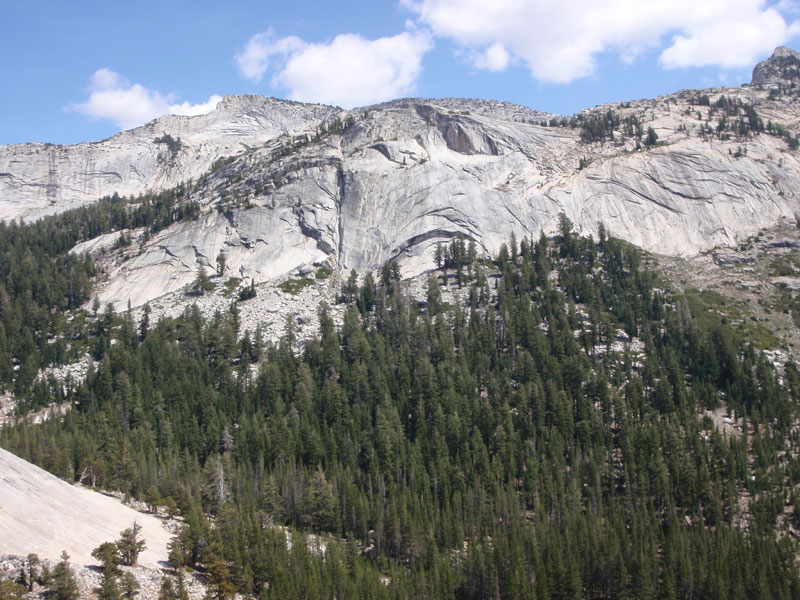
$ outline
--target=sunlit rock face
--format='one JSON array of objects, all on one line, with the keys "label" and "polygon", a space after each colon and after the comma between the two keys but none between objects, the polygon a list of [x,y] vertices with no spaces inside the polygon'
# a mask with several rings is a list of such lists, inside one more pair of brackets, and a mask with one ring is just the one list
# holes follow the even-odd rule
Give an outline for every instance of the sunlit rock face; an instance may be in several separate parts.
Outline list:
[{"label": "sunlit rock face", "polygon": [[757,64],[753,71],[752,78],[752,84],[757,85],[776,85],[791,88],[797,86],[800,75],[800,54],[790,48],[782,47],[778,47],[770,58]]},{"label": "sunlit rock face", "polygon": [[[517,239],[555,233],[561,212],[584,234],[595,234],[602,222],[608,232],[656,253],[689,256],[715,247],[735,245],[758,230],[799,214],[800,164],[788,141],[800,111],[795,95],[761,84],[737,88],[685,91],[655,99],[613,104],[583,111],[586,118],[613,112],[618,121],[603,141],[581,141],[581,128],[557,117],[507,103],[461,99],[405,99],[349,111],[251,96],[225,98],[211,114],[195,117],[168,116],[101,142],[64,147],[33,144],[0,148],[0,216],[32,218],[87,203],[112,193],[129,196],[186,183],[189,197],[203,206],[198,220],[179,222],[146,239],[137,231],[128,250],[112,250],[117,233],[82,242],[74,249],[97,257],[107,275],[97,289],[100,301],[135,306],[190,285],[201,266],[213,271],[221,254],[225,259],[225,276],[271,282],[325,263],[343,271],[377,270],[388,260],[398,260],[404,275],[415,275],[433,267],[433,246],[461,237],[474,241],[479,252],[494,253],[513,233]],[[780,124],[789,133],[782,136],[764,132],[716,134],[723,110],[715,106],[723,95],[731,102],[754,107],[763,123]],[[766,82],[788,54],[779,48],[766,67],[758,66],[753,77]],[[649,127],[657,136],[657,144],[646,145]]]},{"label": "sunlit rock face", "polygon": [[230,96],[223,99],[212,113],[191,117],[168,115],[102,141],[62,146],[41,143],[0,146],[0,215],[6,220],[20,217],[29,219],[62,211],[116,192],[122,196],[136,195],[151,190],[167,189],[206,173],[216,159],[240,153],[248,148],[263,144],[282,135],[292,135],[313,130],[319,123],[341,111],[330,107],[302,104],[257,96]]}]

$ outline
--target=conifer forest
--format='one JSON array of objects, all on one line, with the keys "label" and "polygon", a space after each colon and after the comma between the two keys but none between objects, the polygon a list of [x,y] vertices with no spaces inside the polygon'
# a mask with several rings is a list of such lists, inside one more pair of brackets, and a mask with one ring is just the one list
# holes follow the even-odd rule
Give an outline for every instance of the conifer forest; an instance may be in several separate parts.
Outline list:
[{"label": "conifer forest", "polygon": [[[67,252],[79,239],[145,223],[154,231],[197,212],[176,190],[145,199],[133,213],[119,197],[28,224],[0,223],[0,385],[20,398],[20,415],[54,403],[72,406],[61,418],[0,428],[0,445],[58,476],[171,507],[182,523],[171,544],[170,562],[177,572],[203,572],[215,598],[312,599],[675,599],[800,598],[797,531],[800,527],[799,369],[791,359],[780,366],[766,356],[747,332],[708,306],[694,302],[654,271],[651,257],[600,230],[591,237],[577,235],[563,215],[557,236],[508,240],[496,256],[482,255],[467,238],[439,245],[423,303],[410,297],[393,262],[376,274],[344,279],[339,300],[347,307],[339,326],[321,303],[319,335],[301,344],[290,320],[277,344],[241,330],[237,307],[206,320],[192,307],[176,318],[134,320],[130,312],[85,308],[97,270],[90,258]],[[70,363],[88,351],[92,359],[86,379],[77,383],[36,378],[42,367]],[[737,426],[723,435],[710,416],[726,408]],[[463,304],[442,301],[443,287],[462,289]]]}]

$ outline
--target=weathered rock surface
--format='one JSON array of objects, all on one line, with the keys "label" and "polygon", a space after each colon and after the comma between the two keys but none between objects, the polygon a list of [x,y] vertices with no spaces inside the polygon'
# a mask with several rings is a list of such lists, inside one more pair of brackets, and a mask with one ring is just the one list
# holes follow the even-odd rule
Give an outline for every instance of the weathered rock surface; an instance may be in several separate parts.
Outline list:
[{"label": "weathered rock surface", "polygon": [[[217,256],[225,255],[226,275],[264,283],[325,263],[339,270],[375,270],[392,258],[398,260],[405,275],[416,275],[432,266],[433,246],[460,236],[474,240],[481,251],[494,253],[513,231],[518,238],[554,233],[562,211],[582,233],[594,233],[602,222],[608,231],[654,252],[687,257],[717,246],[732,246],[759,230],[800,213],[800,160],[783,137],[761,133],[713,135],[724,113],[713,105],[723,96],[754,107],[764,123],[779,124],[792,134],[800,109],[795,97],[757,86],[687,91],[651,100],[619,103],[585,111],[586,118],[612,111],[620,118],[612,139],[593,143],[581,142],[578,128],[545,126],[554,116],[501,102],[458,99],[404,99],[350,111],[251,97],[225,99],[214,113],[201,117],[167,117],[97,144],[93,161],[114,161],[116,180],[66,165],[49,180],[33,146],[0,148],[0,213],[5,217],[61,210],[111,191],[130,194],[195,178],[188,195],[204,207],[199,219],[173,225],[147,240],[141,237],[128,249],[112,250],[118,232],[79,244],[74,252],[90,252],[102,263],[106,278],[98,288],[99,299],[124,309],[187,288],[201,267],[215,269]],[[780,66],[795,55],[782,49],[756,70],[759,78],[794,76]],[[626,118],[658,132],[659,145],[643,148],[643,137],[625,130]],[[177,154],[159,162],[168,148],[152,140],[166,134],[182,141]],[[205,170],[217,157],[238,153],[229,164],[210,173]],[[93,145],[85,144],[57,150],[75,157]],[[134,154],[139,161],[136,171],[119,166]]]},{"label": "weathered rock surface", "polygon": [[784,47],[778,47],[770,58],[757,64],[754,69],[752,75],[752,83],[762,85],[780,85],[786,87],[792,87],[797,85],[800,74],[800,54],[792,49]]},{"label": "weathered rock surface", "polygon": [[[404,101],[356,114],[354,125],[276,160],[268,147],[247,153],[192,193],[210,207],[198,221],[176,224],[141,246],[141,253],[112,267],[99,299],[123,307],[129,298],[134,306],[191,283],[200,264],[210,266],[223,251],[231,274],[262,283],[302,267],[326,261],[339,269],[375,270],[390,259],[398,259],[406,276],[432,267],[432,246],[461,235],[475,240],[481,250],[494,253],[513,231],[518,237],[554,233],[559,213],[564,212],[583,233],[592,233],[602,221],[610,232],[655,252],[688,256],[713,247],[731,245],[782,218],[792,218],[799,207],[796,182],[800,182],[800,163],[781,138],[764,135],[751,139],[721,141],[702,136],[696,131],[682,131],[687,119],[666,99],[615,110],[648,116],[666,145],[639,151],[633,141],[588,145],[579,143],[577,131],[452,111],[430,102]],[[758,93],[754,90],[738,90],[746,101]],[[586,154],[592,159],[582,170],[577,167]]]},{"label": "weathered rock surface", "polygon": [[[120,566],[122,573],[131,573],[140,585],[139,594],[135,597],[139,600],[158,600],[161,580],[164,571],[140,566],[135,567]],[[70,567],[75,578],[78,590],[78,598],[97,598],[95,590],[101,586],[102,576],[97,566],[88,567],[70,562]],[[0,579],[6,579],[12,581],[19,581],[23,576],[26,560],[21,556],[0,554]],[[197,573],[186,573],[185,578],[189,600],[200,600],[206,596],[206,587]],[[30,600],[47,600],[53,597],[52,589],[35,583],[33,591],[25,596]],[[52,572],[59,561],[44,559],[41,564],[46,567]]]},{"label": "weathered rock surface", "polygon": [[71,485],[5,450],[0,449],[0,553],[24,556],[32,552],[44,559],[58,560],[62,551],[66,549],[75,565],[96,565],[96,560],[91,555],[91,551],[102,543],[118,539],[120,532],[136,521],[142,526],[142,537],[146,540],[147,548],[138,559],[143,567],[158,569],[160,562],[167,560],[167,544],[171,536],[156,517],[141,513],[122,504],[118,500],[90,490]]},{"label": "weathered rock surface", "polygon": [[[6,220],[20,217],[27,220],[62,211],[116,192],[122,196],[137,195],[146,191],[167,189],[205,173],[217,158],[238,154],[248,147],[258,146],[283,135],[292,135],[314,131],[318,124],[336,116],[340,111],[332,107],[304,104],[256,96],[227,96],[212,113],[194,117],[168,115],[105,140],[68,146],[35,143],[0,147],[0,215]],[[164,138],[165,134],[180,142],[180,146],[171,148]]]}]

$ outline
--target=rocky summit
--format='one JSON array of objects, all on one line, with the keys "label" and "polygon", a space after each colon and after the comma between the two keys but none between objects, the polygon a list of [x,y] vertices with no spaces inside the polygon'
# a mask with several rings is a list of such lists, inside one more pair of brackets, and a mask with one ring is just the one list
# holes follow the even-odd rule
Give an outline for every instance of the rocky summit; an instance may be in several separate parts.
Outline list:
[{"label": "rocky summit", "polygon": [[753,71],[752,78],[752,84],[764,85],[781,86],[791,88],[796,86],[800,77],[800,54],[792,49],[784,47],[778,47],[770,58],[757,64]]},{"label": "rocky summit", "polygon": [[[673,256],[691,256],[718,246],[733,246],[759,230],[797,216],[800,175],[795,127],[800,111],[796,90],[798,54],[781,47],[754,70],[753,83],[739,87],[684,91],[654,99],[617,103],[588,109],[572,117],[561,117],[502,102],[461,99],[406,99],[350,110],[251,96],[227,96],[211,114],[193,117],[166,116],[103,141],[66,147],[34,144],[0,147],[0,214],[5,219],[34,218],[80,206],[115,193],[136,204],[138,196],[183,185],[185,196],[201,207],[195,218],[180,220],[152,235],[143,229],[111,233],[79,243],[73,251],[91,253],[107,273],[96,294],[102,303],[138,306],[191,284],[201,266],[213,269],[222,255],[225,275],[259,283],[306,273],[323,264],[338,270],[374,271],[390,260],[397,260],[404,275],[415,275],[434,266],[434,246],[461,236],[475,242],[480,251],[495,253],[512,233],[519,238],[553,233],[563,212],[583,234],[596,232],[601,222],[609,232],[648,250]],[[120,249],[120,236],[134,241]]]}]

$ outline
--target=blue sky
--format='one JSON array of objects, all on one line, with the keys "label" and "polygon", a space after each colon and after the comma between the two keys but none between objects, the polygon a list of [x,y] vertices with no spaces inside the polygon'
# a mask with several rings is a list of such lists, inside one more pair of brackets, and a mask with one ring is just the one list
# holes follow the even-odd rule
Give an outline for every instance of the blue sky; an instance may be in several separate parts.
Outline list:
[{"label": "blue sky", "polygon": [[754,63],[770,55],[776,45],[798,46],[800,12],[795,2],[787,0],[647,0],[444,0],[244,2],[211,2],[203,0],[163,2],[0,0],[3,17],[0,110],[0,144],[36,141],[66,144],[101,139],[165,113],[194,114],[211,110],[220,96],[231,94],[258,94],[351,107],[409,95],[427,97],[455,96],[500,99],[564,115],[609,101],[652,97],[680,89],[747,83]]}]

